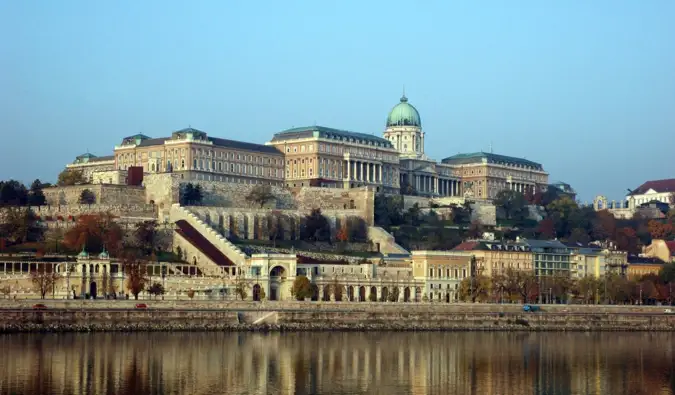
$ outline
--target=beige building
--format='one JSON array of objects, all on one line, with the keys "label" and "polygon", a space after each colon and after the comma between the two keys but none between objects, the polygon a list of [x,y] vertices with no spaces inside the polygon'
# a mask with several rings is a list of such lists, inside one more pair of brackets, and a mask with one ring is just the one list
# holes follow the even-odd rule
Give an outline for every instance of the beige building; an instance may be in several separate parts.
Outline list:
[{"label": "beige building", "polygon": [[315,186],[333,188],[350,188],[366,186],[374,186],[377,191],[397,192],[399,188],[399,162],[398,153],[389,141],[372,135],[351,132],[319,126],[310,126],[291,129],[275,134],[268,145],[284,154],[286,159],[285,184],[290,187]]},{"label": "beige building", "polygon": [[115,169],[124,171],[133,166],[141,166],[145,173],[154,173],[171,172],[180,174],[182,179],[231,182],[236,183],[282,185],[284,177],[284,158],[282,153],[270,146],[211,137],[204,132],[190,128],[173,132],[171,137],[153,138],[140,134],[124,138],[121,144],[115,147]]},{"label": "beige building", "polygon": [[424,284],[423,294],[431,301],[452,302],[457,301],[459,285],[463,279],[471,277],[471,264],[472,258],[470,254],[455,254],[451,251],[413,251],[412,255],[413,277],[417,280]]},{"label": "beige building", "polygon": [[666,263],[675,262],[675,241],[667,241],[658,239],[654,239],[650,245],[643,248],[643,252],[644,256],[649,257],[657,258]]},{"label": "beige building", "polygon": [[79,171],[88,182],[93,183],[103,183],[101,179],[96,177],[96,174],[100,172],[109,172],[115,170],[115,160],[114,156],[107,156],[99,157],[90,153],[86,153],[76,157],[72,163],[66,165],[66,170],[73,171]]},{"label": "beige building", "polygon": [[453,253],[465,254],[475,256],[478,268],[479,274],[491,277],[491,276],[505,273],[508,269],[528,271],[533,271],[533,255],[528,245],[524,243],[513,242],[505,243],[498,241],[484,240],[486,241],[470,241],[462,243],[453,249]]}]

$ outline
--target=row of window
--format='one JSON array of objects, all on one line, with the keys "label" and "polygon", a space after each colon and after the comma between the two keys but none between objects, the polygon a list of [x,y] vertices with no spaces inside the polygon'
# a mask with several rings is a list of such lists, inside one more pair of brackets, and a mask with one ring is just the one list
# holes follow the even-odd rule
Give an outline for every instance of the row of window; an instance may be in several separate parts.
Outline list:
[{"label": "row of window", "polygon": [[[319,144],[319,152],[324,153],[328,153],[336,155],[341,155],[344,153],[348,153],[356,155],[389,161],[393,161],[397,159],[398,155],[393,155],[370,149],[355,147],[347,147],[339,145],[323,144]],[[286,153],[298,153],[314,152],[314,144],[286,146]]]},{"label": "row of window", "polygon": [[454,269],[444,268],[446,269],[438,268],[429,268],[428,278],[445,278],[458,279],[462,279],[467,277],[467,269]]},{"label": "row of window", "polygon": [[252,163],[269,164],[282,166],[284,161],[280,158],[273,158],[243,154],[239,153],[218,151],[203,149],[192,149],[193,158],[194,157],[202,158],[201,157],[224,159],[234,160],[245,161]]}]

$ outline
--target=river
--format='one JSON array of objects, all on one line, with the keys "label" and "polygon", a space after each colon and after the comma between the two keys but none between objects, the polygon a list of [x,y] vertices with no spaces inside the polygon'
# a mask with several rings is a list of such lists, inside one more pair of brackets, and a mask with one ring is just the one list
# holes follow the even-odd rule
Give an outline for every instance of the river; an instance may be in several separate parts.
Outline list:
[{"label": "river", "polygon": [[370,394],[553,395],[561,394],[675,395],[675,333],[463,333],[440,332],[416,333],[182,333],[17,334],[0,336],[0,394],[229,394]]}]

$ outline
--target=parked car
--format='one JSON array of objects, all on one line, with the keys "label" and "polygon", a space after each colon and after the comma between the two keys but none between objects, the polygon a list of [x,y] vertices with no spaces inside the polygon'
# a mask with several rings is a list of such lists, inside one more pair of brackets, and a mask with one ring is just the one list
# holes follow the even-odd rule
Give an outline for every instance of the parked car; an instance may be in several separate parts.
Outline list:
[{"label": "parked car", "polygon": [[35,304],[34,306],[33,304],[33,309],[40,310],[48,309],[47,308],[47,306],[43,304]]},{"label": "parked car", "polygon": [[540,306],[534,305],[530,305],[528,304],[523,306],[523,311],[528,312],[536,312],[541,310]]},{"label": "parked car", "polygon": [[664,312],[666,314],[673,314],[675,313],[673,309],[667,308],[669,309],[665,309]]},{"label": "parked car", "polygon": [[139,303],[141,304],[136,304],[135,307],[137,309],[146,309],[149,307],[144,303]]}]

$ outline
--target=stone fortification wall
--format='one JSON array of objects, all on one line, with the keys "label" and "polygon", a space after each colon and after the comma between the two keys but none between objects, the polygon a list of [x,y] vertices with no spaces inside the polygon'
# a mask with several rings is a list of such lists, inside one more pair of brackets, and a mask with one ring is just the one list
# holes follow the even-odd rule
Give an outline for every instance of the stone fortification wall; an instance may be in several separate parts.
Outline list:
[{"label": "stone fortification wall", "polygon": [[314,208],[321,208],[323,212],[353,210],[360,212],[360,215],[371,227],[374,223],[374,206],[375,190],[370,187],[366,187],[351,189],[341,189],[310,187],[292,188],[292,190],[296,203],[297,210],[310,210]]},{"label": "stone fortification wall", "polygon": [[58,186],[46,188],[43,191],[45,195],[47,204],[51,206],[68,205],[78,205],[82,191],[89,189],[95,195],[97,204],[120,205],[141,205],[146,203],[145,189],[142,187],[122,185],[102,184],[84,184],[86,185],[62,186]]},{"label": "stone fortification wall", "polygon": [[30,209],[43,220],[48,221],[50,216],[52,221],[57,221],[59,217],[66,219],[70,216],[75,217],[87,214],[108,213],[120,217],[132,217],[155,218],[155,206],[148,204],[99,204],[85,205],[73,204],[75,205],[41,206],[31,207]]},{"label": "stone fortification wall", "polygon": [[494,226],[497,224],[496,217],[497,219],[496,207],[491,204],[479,203],[475,203],[471,205],[472,209],[472,221],[479,221],[481,224],[486,225]]}]

